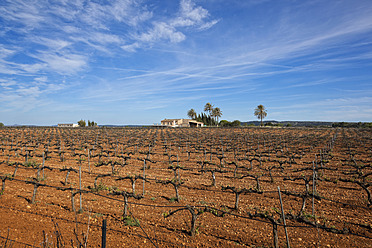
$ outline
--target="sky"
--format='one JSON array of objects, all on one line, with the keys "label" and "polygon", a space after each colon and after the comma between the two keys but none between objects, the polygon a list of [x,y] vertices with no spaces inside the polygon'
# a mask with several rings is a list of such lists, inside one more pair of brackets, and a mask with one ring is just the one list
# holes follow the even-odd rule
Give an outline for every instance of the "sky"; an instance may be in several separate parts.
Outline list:
[{"label": "sky", "polygon": [[268,114],[265,120],[290,121],[329,121],[372,122],[372,1],[368,0],[134,0],[0,0],[0,121],[6,125],[55,125],[59,123],[77,123],[80,119],[96,121],[99,125],[108,124],[125,125],[158,123],[165,118],[187,118],[187,111],[192,108],[198,113],[202,111],[207,101],[222,110],[222,119],[246,121],[258,120],[253,113],[259,103],[265,106]]}]

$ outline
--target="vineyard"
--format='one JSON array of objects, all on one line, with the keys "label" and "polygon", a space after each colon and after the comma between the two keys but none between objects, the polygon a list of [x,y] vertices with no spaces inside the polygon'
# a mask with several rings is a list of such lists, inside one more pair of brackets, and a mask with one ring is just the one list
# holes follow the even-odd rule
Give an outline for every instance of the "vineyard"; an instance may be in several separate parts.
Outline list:
[{"label": "vineyard", "polygon": [[372,133],[370,129],[250,128],[181,128],[177,129],[147,128],[18,128],[0,128],[0,247],[101,247],[103,222],[107,223],[106,238],[107,247],[284,247],[288,245],[295,247],[372,247]]}]

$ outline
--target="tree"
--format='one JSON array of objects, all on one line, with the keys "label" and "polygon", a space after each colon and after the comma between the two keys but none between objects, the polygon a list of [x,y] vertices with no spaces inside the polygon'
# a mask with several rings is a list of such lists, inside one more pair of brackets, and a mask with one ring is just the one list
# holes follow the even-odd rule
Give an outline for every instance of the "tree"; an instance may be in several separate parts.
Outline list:
[{"label": "tree", "polygon": [[1,121],[0,123],[0,127],[4,127],[4,125]]},{"label": "tree", "polygon": [[241,126],[241,122],[238,120],[234,120],[233,123],[232,121],[230,125],[233,127],[240,127]]},{"label": "tree", "polygon": [[206,103],[204,107],[204,112],[208,112],[210,116],[212,115],[213,107],[214,106],[210,103]]},{"label": "tree", "polygon": [[222,112],[219,107],[217,107],[213,109],[212,112],[212,117],[215,117],[216,119],[216,123],[218,123],[218,119],[222,116]]},{"label": "tree", "polygon": [[93,121],[88,120],[88,127],[93,127],[98,126],[96,125],[98,124]]},{"label": "tree", "polygon": [[197,115],[194,109],[190,109],[187,113],[188,116],[192,119],[196,119],[197,117]]},{"label": "tree", "polygon": [[255,110],[254,114],[257,118],[261,120],[261,126],[263,126],[263,120],[267,115],[267,111],[263,105],[258,105],[256,109]]},{"label": "tree", "polygon": [[86,124],[85,120],[80,120],[79,122],[78,120],[78,125],[81,127],[85,127],[86,125]]},{"label": "tree", "polygon": [[205,126],[217,126],[218,124],[218,119],[222,116],[222,112],[219,107],[214,108],[214,106],[210,103],[206,103],[204,107],[204,111],[205,113],[196,114],[195,110],[194,109],[190,109],[187,113],[187,115],[191,118],[200,122],[203,122]]},{"label": "tree", "polygon": [[231,123],[229,121],[225,120],[221,120],[219,124],[221,127],[227,127],[231,125]]}]

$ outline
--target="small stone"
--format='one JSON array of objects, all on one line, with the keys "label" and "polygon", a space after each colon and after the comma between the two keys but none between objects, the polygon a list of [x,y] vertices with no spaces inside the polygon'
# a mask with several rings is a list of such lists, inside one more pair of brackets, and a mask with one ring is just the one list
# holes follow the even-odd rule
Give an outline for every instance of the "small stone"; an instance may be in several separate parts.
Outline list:
[{"label": "small stone", "polygon": [[302,241],[302,238],[298,238],[299,241]]}]

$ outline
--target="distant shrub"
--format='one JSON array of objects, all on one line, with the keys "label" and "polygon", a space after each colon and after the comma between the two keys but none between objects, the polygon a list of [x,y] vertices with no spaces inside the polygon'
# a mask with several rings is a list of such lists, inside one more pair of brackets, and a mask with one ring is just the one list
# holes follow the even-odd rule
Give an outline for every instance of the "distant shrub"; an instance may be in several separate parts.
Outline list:
[{"label": "distant shrub", "polygon": [[233,123],[232,121],[230,125],[233,127],[240,127],[241,126],[241,122],[238,120],[234,120]]}]

